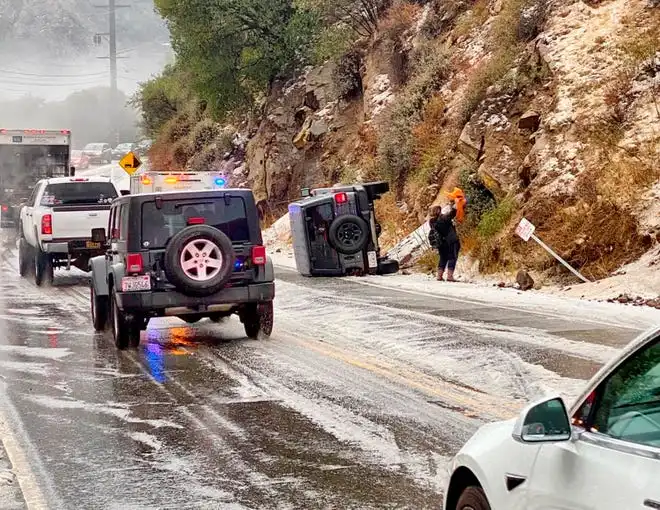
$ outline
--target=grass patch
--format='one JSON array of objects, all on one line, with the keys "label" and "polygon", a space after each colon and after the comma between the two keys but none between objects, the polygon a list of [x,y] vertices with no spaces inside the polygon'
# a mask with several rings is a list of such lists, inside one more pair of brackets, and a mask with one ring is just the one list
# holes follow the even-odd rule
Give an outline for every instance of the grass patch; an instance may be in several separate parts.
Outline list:
[{"label": "grass patch", "polygon": [[486,0],[476,0],[473,5],[472,8],[462,13],[458,18],[452,31],[453,36],[457,39],[459,39],[468,35],[475,29],[482,26],[488,18],[489,14],[489,2]]},{"label": "grass patch", "polygon": [[484,212],[476,228],[478,234],[481,239],[485,240],[494,238],[509,222],[516,208],[514,200],[510,198],[506,198],[493,208]]},{"label": "grass patch", "polygon": [[378,150],[378,154],[382,167],[383,177],[393,183],[404,177],[413,166],[415,150],[415,142],[412,130],[414,126],[422,120],[422,112],[435,91],[439,89],[446,78],[448,73],[448,62],[446,54],[439,45],[430,43],[419,54],[414,65],[415,72],[399,96],[398,100],[393,104],[381,122],[381,133]]},{"label": "grass patch", "polygon": [[428,248],[417,260],[415,266],[419,271],[430,274],[434,274],[438,271],[439,258],[439,254],[438,250],[432,248]]}]

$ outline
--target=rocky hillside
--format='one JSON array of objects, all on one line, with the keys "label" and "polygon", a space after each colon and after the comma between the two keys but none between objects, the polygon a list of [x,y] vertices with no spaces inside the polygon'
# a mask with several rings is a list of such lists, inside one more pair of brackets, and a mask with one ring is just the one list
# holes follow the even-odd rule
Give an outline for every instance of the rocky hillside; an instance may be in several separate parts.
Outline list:
[{"label": "rocky hillside", "polygon": [[172,108],[173,113],[162,129],[152,157],[163,167],[224,168],[238,185],[250,185],[265,208],[275,216],[285,211],[287,201],[297,196],[301,186],[384,178],[390,181],[395,192],[379,206],[385,241],[392,244],[420,225],[430,204],[442,200],[442,191],[459,184],[467,191],[470,213],[461,233],[464,251],[477,257],[481,271],[532,269],[559,275],[564,273],[546,253],[517,239],[512,230],[523,215],[536,224],[538,235],[590,278],[602,278],[654,248],[660,240],[660,8],[654,0],[617,0],[562,2],[547,0],[436,0],[412,3],[397,1],[380,13],[373,34],[365,34],[320,65],[307,67],[293,78],[273,80],[267,94],[249,116],[233,113],[231,127],[223,127],[204,114],[204,108]]}]

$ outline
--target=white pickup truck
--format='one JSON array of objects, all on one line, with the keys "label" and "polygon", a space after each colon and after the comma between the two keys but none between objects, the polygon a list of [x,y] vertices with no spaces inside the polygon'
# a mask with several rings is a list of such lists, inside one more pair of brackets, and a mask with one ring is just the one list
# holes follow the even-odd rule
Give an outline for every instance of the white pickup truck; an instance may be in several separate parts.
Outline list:
[{"label": "white pickup truck", "polygon": [[92,228],[107,228],[109,221],[109,213],[112,201],[121,194],[110,179],[98,177],[65,177],[40,180],[37,184],[31,196],[20,212],[19,237],[19,271],[22,277],[33,271],[37,286],[52,282],[54,268],[64,267],[68,270],[73,266],[88,272],[88,262],[91,257],[105,253],[105,249],[101,244],[92,241]]}]

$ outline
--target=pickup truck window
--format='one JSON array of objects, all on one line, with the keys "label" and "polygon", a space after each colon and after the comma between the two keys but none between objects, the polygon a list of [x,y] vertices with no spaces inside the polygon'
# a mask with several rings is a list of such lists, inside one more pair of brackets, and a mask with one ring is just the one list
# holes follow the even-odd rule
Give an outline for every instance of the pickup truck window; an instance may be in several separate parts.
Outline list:
[{"label": "pickup truck window", "polygon": [[89,205],[110,204],[118,195],[114,185],[108,182],[70,182],[68,183],[49,184],[44,191],[41,201],[41,206],[74,205]]},{"label": "pickup truck window", "polygon": [[226,234],[234,242],[246,242],[250,241],[248,220],[244,200],[239,197],[228,197],[227,199],[193,200],[163,200],[161,209],[157,208],[155,202],[145,202],[142,207],[142,243],[148,242],[150,248],[163,248],[171,237],[187,226],[190,218],[203,219],[204,223],[214,227]]}]

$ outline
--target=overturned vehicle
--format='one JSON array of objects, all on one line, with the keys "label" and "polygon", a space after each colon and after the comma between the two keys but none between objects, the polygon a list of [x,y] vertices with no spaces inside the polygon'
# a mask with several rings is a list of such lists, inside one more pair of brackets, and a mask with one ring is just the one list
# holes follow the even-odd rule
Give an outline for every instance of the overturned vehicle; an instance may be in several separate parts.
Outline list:
[{"label": "overturned vehicle", "polygon": [[378,241],[381,228],[375,217],[374,204],[385,193],[389,192],[389,185],[386,181],[360,184],[336,186],[331,188],[302,189],[302,199],[288,205],[295,260],[298,271],[305,276],[335,276],[375,274],[392,274],[399,270],[399,262],[381,256]]}]

